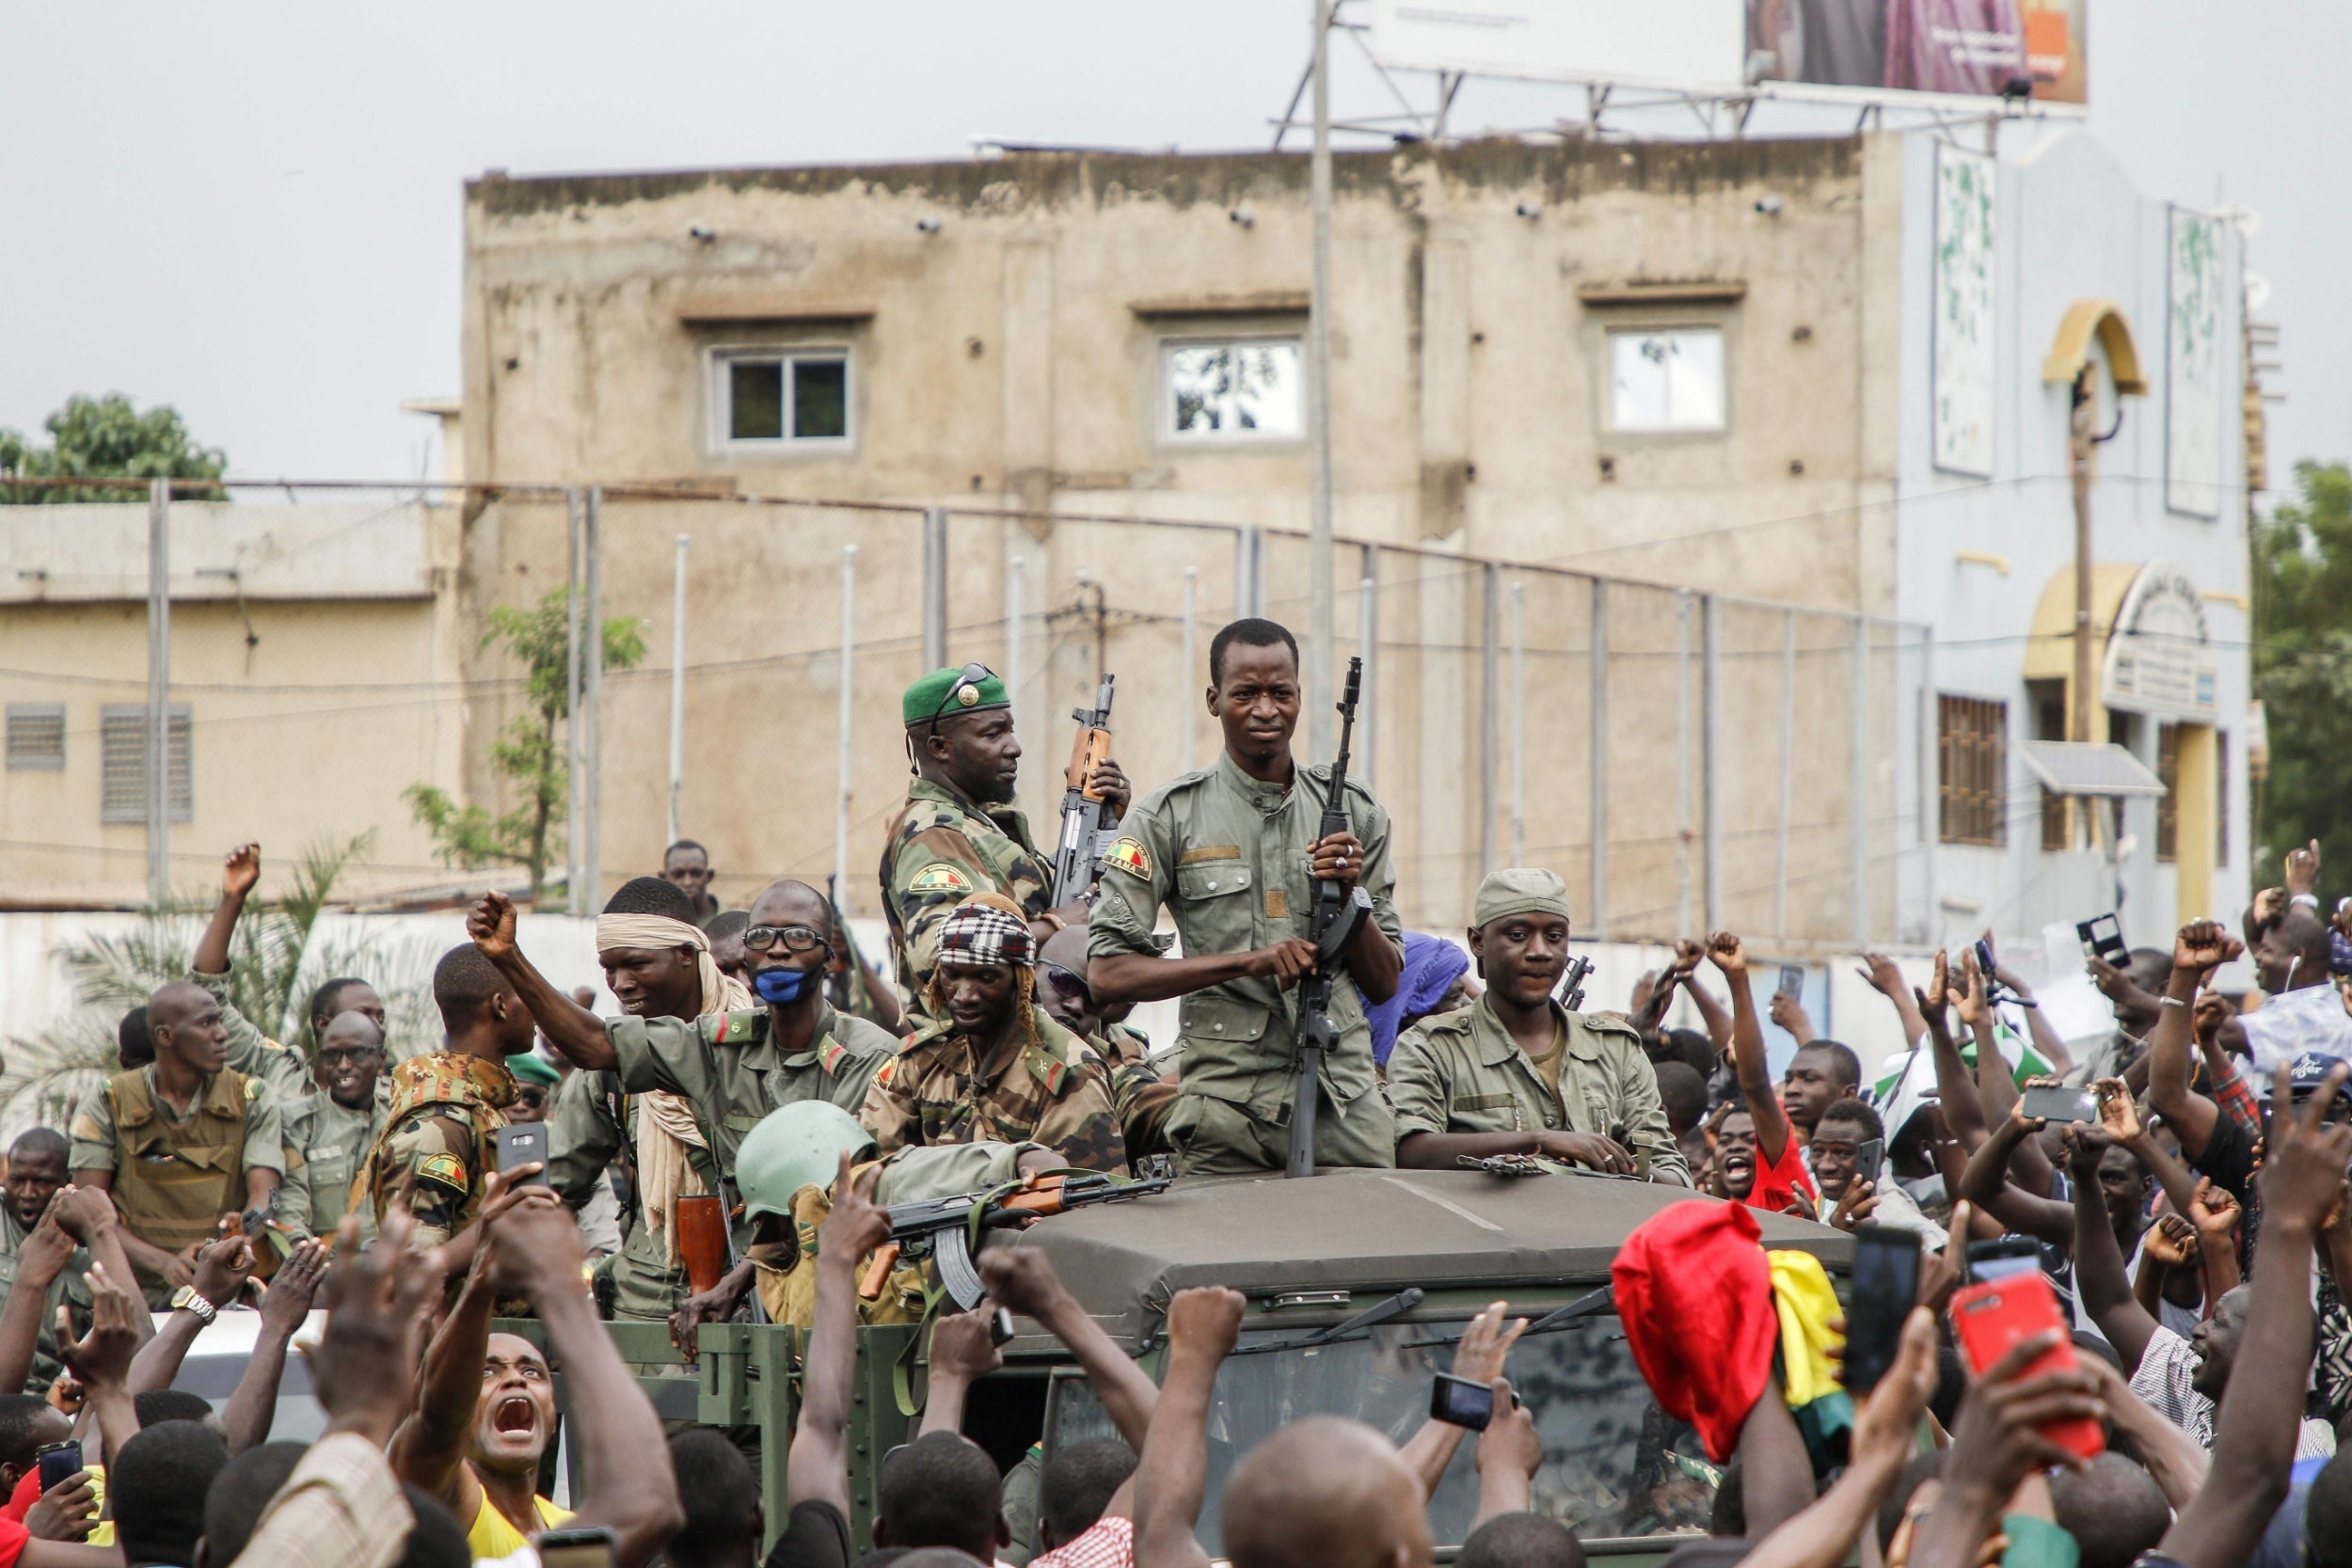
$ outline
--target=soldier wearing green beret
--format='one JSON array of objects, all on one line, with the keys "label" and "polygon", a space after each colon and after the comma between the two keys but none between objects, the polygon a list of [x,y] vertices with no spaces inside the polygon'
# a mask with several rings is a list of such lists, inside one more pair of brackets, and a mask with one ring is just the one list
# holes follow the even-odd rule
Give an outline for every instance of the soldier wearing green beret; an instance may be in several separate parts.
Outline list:
[{"label": "soldier wearing green beret", "polygon": [[[935,671],[906,689],[901,713],[913,772],[906,801],[887,831],[879,871],[882,904],[889,924],[898,981],[908,999],[908,1023],[918,1028],[933,1022],[927,1000],[934,968],[937,927],[957,905],[975,895],[994,893],[1009,898],[1027,914],[1038,941],[1080,917],[1052,911],[1052,855],[1037,847],[1025,816],[1013,805],[1021,746],[1014,735],[1009,696],[1002,680],[982,665]],[[1089,777],[1093,788],[1122,816],[1133,794],[1120,765],[1106,758]]]},{"label": "soldier wearing green beret", "polygon": [[[1394,1164],[1394,1124],[1377,1088],[1364,1000],[1386,1000],[1400,983],[1402,949],[1386,812],[1351,778],[1344,805],[1351,830],[1319,837],[1331,769],[1296,764],[1290,746],[1301,705],[1296,640],[1274,622],[1248,618],[1225,626],[1212,641],[1206,705],[1223,727],[1225,752],[1214,768],[1183,775],[1138,802],[1105,858],[1089,925],[1088,981],[1096,1003],[1108,1006],[1182,996],[1180,1094],[1165,1120],[1165,1135],[1187,1174],[1277,1170],[1285,1164],[1295,1086],[1297,982],[1318,958],[1308,934],[1315,882],[1326,879],[1368,892],[1375,911],[1343,956],[1330,995],[1339,1045],[1325,1053],[1314,1156],[1317,1166]],[[1169,959],[1154,924],[1163,904],[1173,917],[1185,956]]]},{"label": "soldier wearing green beret", "polygon": [[1691,1175],[1668,1122],[1639,1034],[1622,1019],[1569,1013],[1553,996],[1568,961],[1569,917],[1565,880],[1548,869],[1519,868],[1494,872],[1478,888],[1468,943],[1486,990],[1470,1008],[1425,1020],[1400,1037],[1388,1063],[1387,1091],[1396,1117],[1399,1165],[1448,1169],[1463,1156],[1533,1155],[1597,1170],[1687,1186]]}]

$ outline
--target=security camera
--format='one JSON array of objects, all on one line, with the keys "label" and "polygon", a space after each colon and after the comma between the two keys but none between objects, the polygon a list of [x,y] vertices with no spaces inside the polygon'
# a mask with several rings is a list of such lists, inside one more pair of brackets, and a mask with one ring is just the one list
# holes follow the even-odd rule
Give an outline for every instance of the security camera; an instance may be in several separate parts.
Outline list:
[{"label": "security camera", "polygon": [[943,227],[942,220],[936,216],[926,216],[917,220],[915,227],[921,232],[926,234],[938,232]]},{"label": "security camera", "polygon": [[1517,204],[1515,208],[1516,214],[1523,219],[1534,220],[1539,218],[1544,209],[1541,203],[1530,201],[1523,201]]},{"label": "security camera", "polygon": [[1254,211],[1247,205],[1235,207],[1228,213],[1229,221],[1237,226],[1246,229],[1253,228],[1255,221]]},{"label": "security camera", "polygon": [[717,231],[711,225],[702,222],[697,222],[690,225],[688,231],[691,238],[704,244],[709,244],[717,238]]},{"label": "security camera", "polygon": [[1776,195],[1767,195],[1756,199],[1754,204],[1754,210],[1760,214],[1776,217],[1782,213],[1784,205],[1783,199]]}]

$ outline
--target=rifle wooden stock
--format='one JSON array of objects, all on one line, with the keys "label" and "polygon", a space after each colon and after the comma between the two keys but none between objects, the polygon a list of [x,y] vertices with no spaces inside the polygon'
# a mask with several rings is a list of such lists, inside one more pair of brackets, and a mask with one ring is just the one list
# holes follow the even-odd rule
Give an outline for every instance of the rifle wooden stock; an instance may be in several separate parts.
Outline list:
[{"label": "rifle wooden stock", "polygon": [[680,1196],[675,1202],[675,1216],[678,1255],[688,1273],[691,1288],[697,1295],[715,1289],[728,1267],[729,1241],[723,1200],[716,1194]]}]

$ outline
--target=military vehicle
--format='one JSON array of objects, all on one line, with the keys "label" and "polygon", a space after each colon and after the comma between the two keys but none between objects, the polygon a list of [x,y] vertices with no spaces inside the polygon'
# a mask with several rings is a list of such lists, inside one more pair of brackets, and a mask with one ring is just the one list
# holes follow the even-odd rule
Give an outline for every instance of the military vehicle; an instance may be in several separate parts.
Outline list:
[{"label": "military vehicle", "polygon": [[[1718,1477],[1691,1429],[1660,1412],[1634,1365],[1605,1290],[1622,1239],[1670,1202],[1701,1200],[1680,1189],[1581,1173],[1509,1179],[1471,1171],[1330,1170],[1313,1179],[1186,1179],[1154,1196],[1056,1216],[988,1243],[1040,1248],[1089,1313],[1157,1376],[1166,1308],[1174,1292],[1195,1285],[1228,1285],[1249,1298],[1238,1350],[1219,1374],[1200,1538],[1216,1552],[1222,1482],[1236,1457],[1280,1425],[1318,1412],[1358,1418],[1402,1442],[1426,1418],[1432,1383],[1473,1313],[1497,1298],[1532,1322],[1506,1370],[1544,1438],[1546,1460],[1534,1481],[1535,1507],[1572,1525],[1590,1555],[1646,1568],[1685,1536],[1706,1532]],[[799,1350],[788,1326],[705,1325],[698,1377],[656,1375],[646,1382],[665,1416],[761,1429],[770,1531],[781,1529],[786,1440],[794,1404]],[[1036,1325],[1019,1321],[1002,1370],[971,1390],[963,1429],[1009,1471],[1111,1427],[1070,1356]],[[866,1545],[881,1460],[917,1430],[924,1372],[912,1325],[865,1327],[850,1448],[854,1537]],[[1460,1544],[1475,1513],[1474,1443],[1464,1442],[1432,1501],[1431,1520],[1441,1549]],[[1841,1275],[1852,1251],[1846,1234],[1790,1217],[1758,1213],[1766,1245],[1808,1250]],[[625,1357],[676,1364],[660,1325],[612,1324]]]}]

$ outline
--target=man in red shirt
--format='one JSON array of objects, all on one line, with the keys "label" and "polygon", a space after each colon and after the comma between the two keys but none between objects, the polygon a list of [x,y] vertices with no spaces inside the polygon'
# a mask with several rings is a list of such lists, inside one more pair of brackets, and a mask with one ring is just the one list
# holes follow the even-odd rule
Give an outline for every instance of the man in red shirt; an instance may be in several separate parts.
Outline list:
[{"label": "man in red shirt", "polygon": [[1708,958],[1723,974],[1731,995],[1733,1027],[1730,1053],[1744,1103],[1719,1114],[1714,1131],[1716,1184],[1719,1194],[1760,1210],[1780,1212],[1802,1201],[1807,1217],[1813,1216],[1816,1187],[1805,1164],[1802,1141],[1775,1093],[1749,980],[1745,954],[1738,935],[1718,931],[1707,940]]}]

